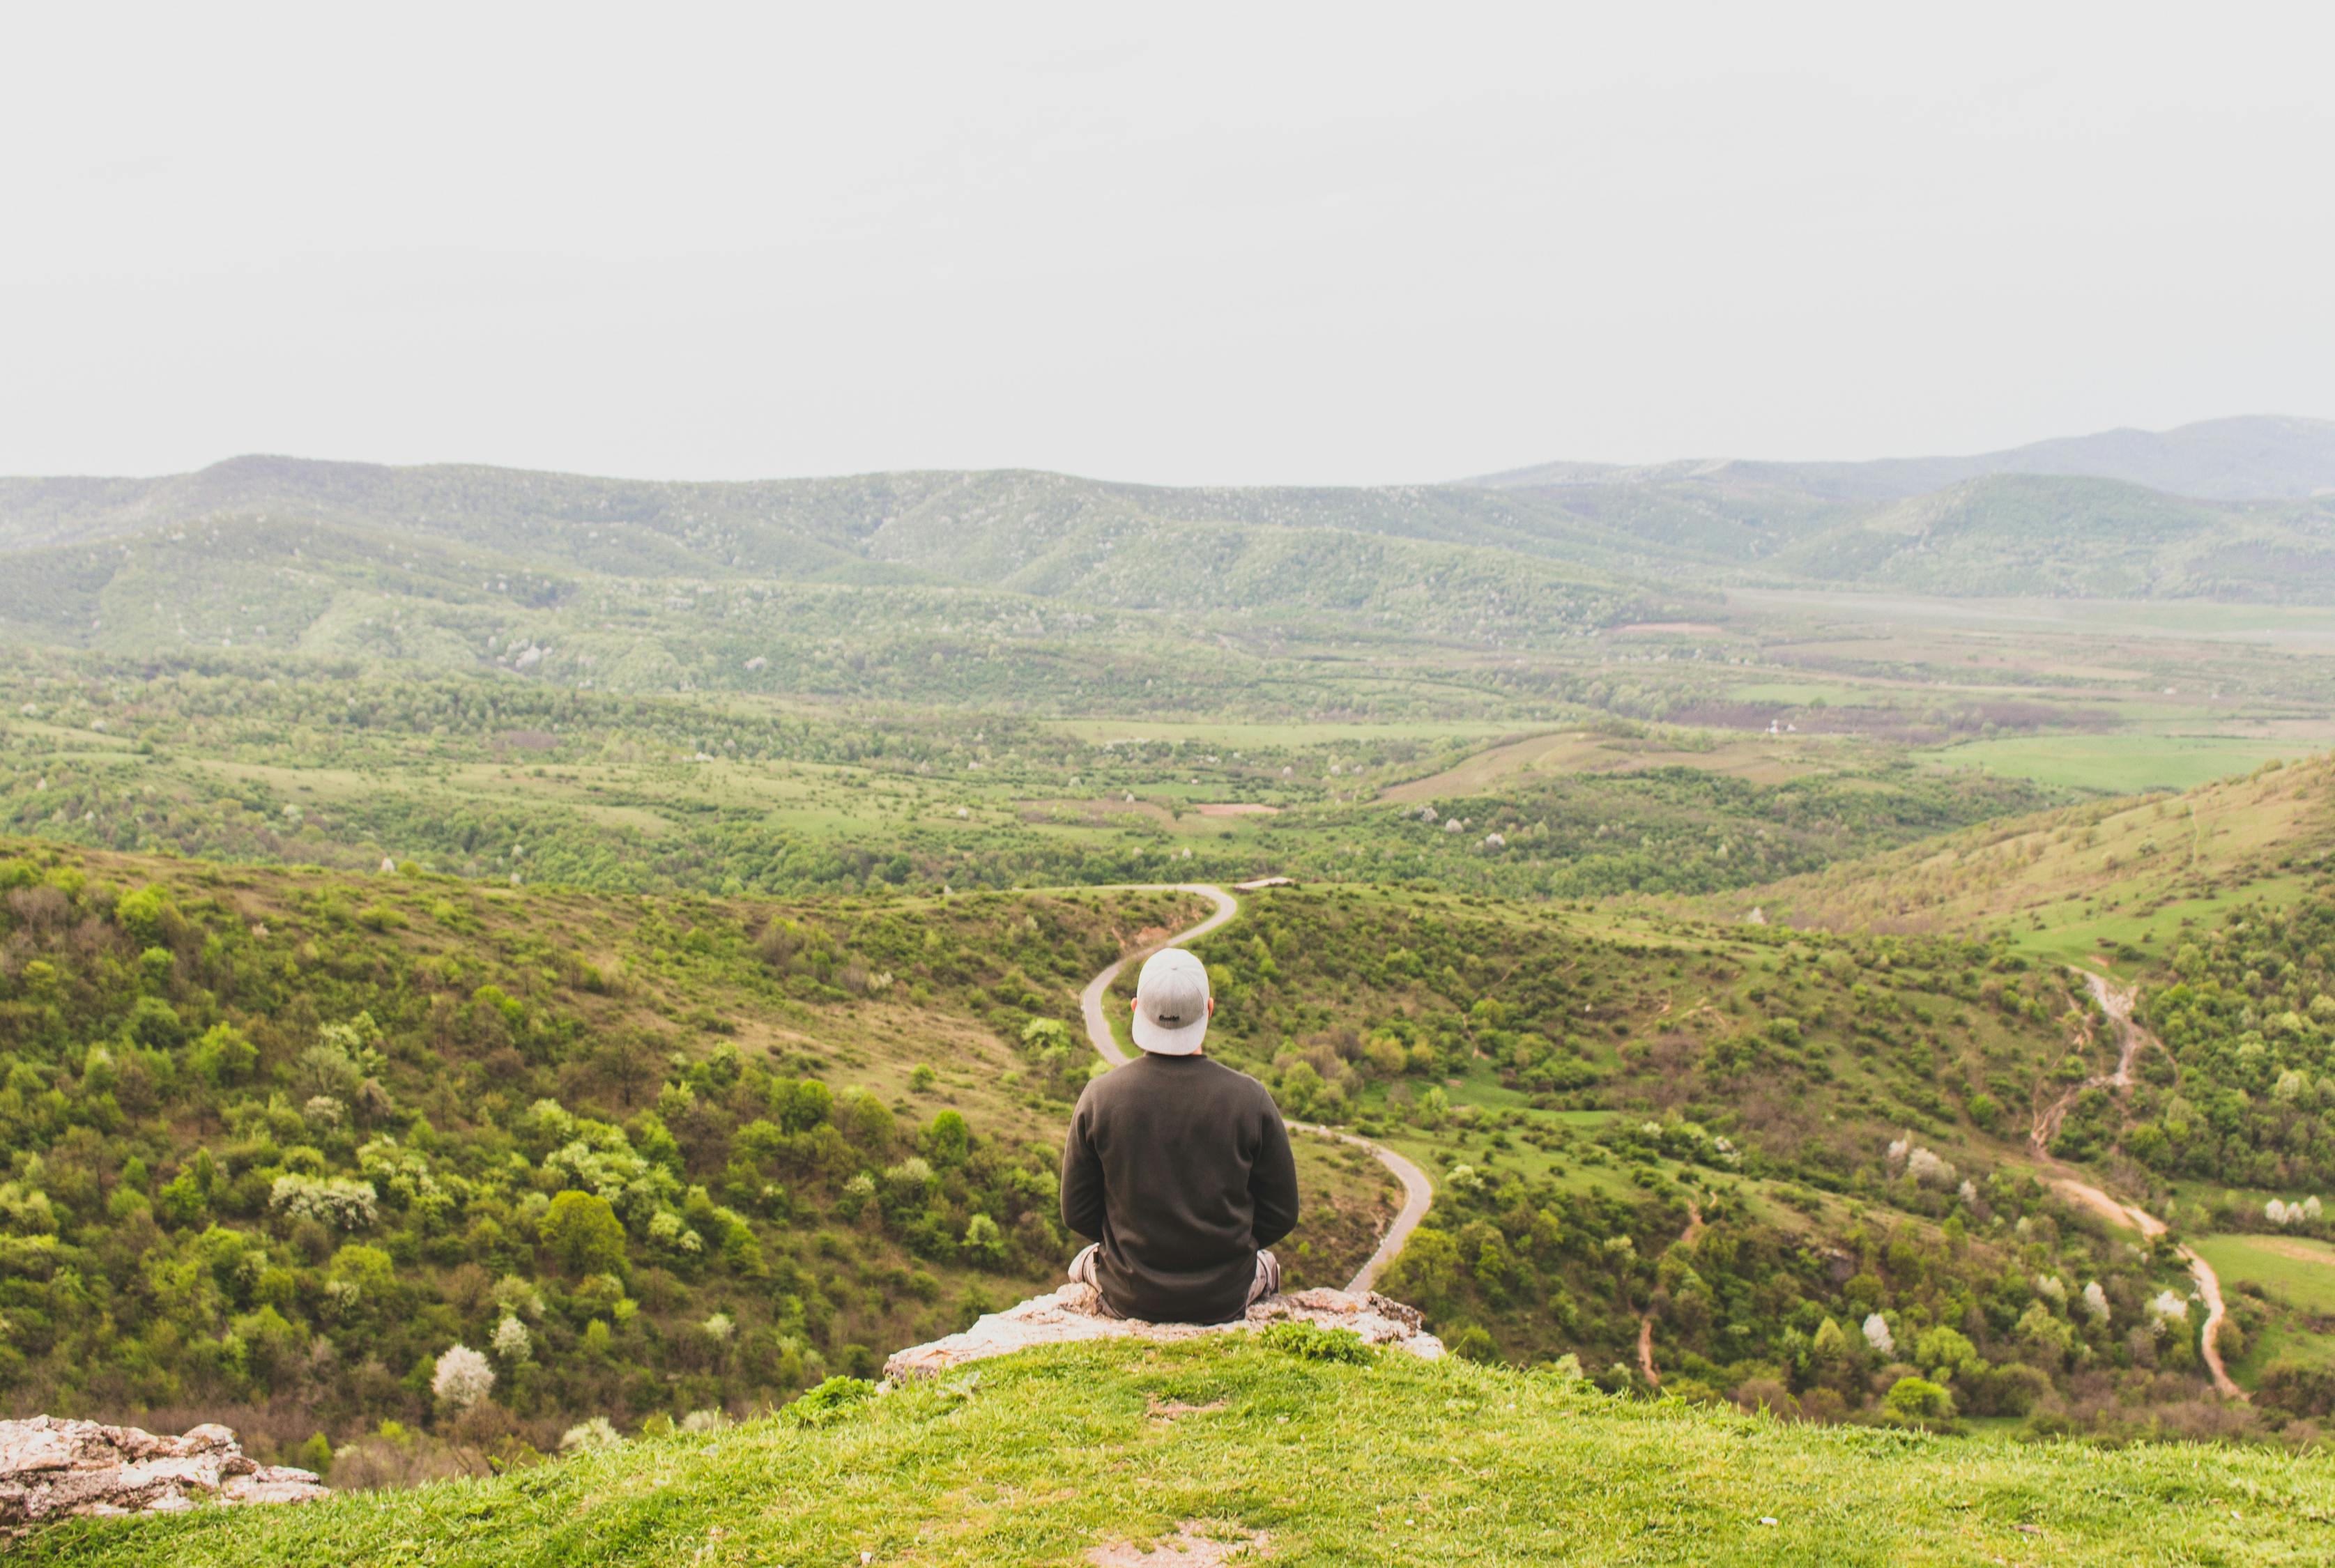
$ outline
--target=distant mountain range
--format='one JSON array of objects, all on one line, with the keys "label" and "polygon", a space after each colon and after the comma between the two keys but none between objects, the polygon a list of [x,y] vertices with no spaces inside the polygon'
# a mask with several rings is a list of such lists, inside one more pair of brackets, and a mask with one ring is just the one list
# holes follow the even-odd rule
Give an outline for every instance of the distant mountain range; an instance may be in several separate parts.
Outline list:
[{"label": "distant mountain range", "polygon": [[[1145,487],[1030,471],[921,472],[732,483],[634,481],[470,466],[395,467],[250,456],[163,479],[0,479],[0,640],[153,652],[228,640],[356,654],[394,632],[412,646],[480,644],[514,608],[625,605],[585,617],[613,639],[620,621],[676,650],[706,640],[700,594],[776,584],[828,595],[790,612],[815,620],[917,615],[954,625],[947,595],[979,595],[978,619],[1150,615],[1235,634],[1419,639],[1465,646],[1517,646],[1635,618],[1669,618],[1730,585],[1777,584],[1944,595],[2187,598],[2335,605],[2335,422],[2253,417],[2050,441],[2001,453],[1855,463],[1680,462],[1638,468],[1555,463],[1455,484],[1342,489]],[[429,605],[426,635],[397,605]]]},{"label": "distant mountain range", "polygon": [[1680,461],[1639,468],[1574,462],[1545,463],[1461,482],[1485,488],[1527,490],[1599,485],[1660,484],[1687,479],[1766,487],[1846,502],[1901,498],[1994,475],[2030,475],[2114,479],[2179,496],[2225,501],[2302,498],[2335,494],[2335,421],[2278,416],[2244,416],[2196,422],[2162,432],[2121,429],[1975,455],[1887,459],[1859,462],[1787,462],[1728,460]]}]

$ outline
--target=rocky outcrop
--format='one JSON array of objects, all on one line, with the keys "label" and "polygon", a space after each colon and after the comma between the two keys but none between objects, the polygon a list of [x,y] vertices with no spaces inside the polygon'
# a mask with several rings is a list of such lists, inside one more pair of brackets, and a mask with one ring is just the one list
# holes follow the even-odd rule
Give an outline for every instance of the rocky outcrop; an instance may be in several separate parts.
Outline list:
[{"label": "rocky outcrop", "polygon": [[1354,1294],[1329,1289],[1313,1289],[1270,1296],[1252,1306],[1244,1319],[1218,1324],[1158,1323],[1101,1316],[1096,1310],[1097,1294],[1092,1286],[1069,1282],[1055,1292],[981,1318],[965,1331],[895,1353],[885,1364],[885,1378],[895,1381],[939,1374],[962,1364],[1040,1345],[1112,1339],[1169,1342],[1287,1321],[1301,1321],[1354,1331],[1368,1343],[1395,1348],[1430,1360],[1444,1354],[1440,1340],[1424,1331],[1417,1310],[1375,1292]]},{"label": "rocky outcrop", "polygon": [[205,1499],[237,1505],[304,1501],[329,1495],[315,1472],[261,1465],[242,1453],[232,1431],[220,1425],[202,1424],[182,1436],[156,1435],[133,1428],[42,1417],[27,1420],[0,1421],[0,1533],[68,1516],[170,1513],[184,1510]]}]

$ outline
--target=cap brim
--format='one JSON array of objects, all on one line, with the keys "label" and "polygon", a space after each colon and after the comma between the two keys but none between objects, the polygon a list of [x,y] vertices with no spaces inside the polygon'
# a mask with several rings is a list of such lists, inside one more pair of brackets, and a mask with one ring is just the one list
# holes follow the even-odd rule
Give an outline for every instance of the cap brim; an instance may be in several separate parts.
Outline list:
[{"label": "cap brim", "polygon": [[1197,1053],[1201,1049],[1210,1019],[1205,1013],[1195,1022],[1172,1029],[1161,1026],[1138,1011],[1133,1015],[1131,1033],[1135,1043],[1147,1053],[1167,1055],[1187,1055]]}]

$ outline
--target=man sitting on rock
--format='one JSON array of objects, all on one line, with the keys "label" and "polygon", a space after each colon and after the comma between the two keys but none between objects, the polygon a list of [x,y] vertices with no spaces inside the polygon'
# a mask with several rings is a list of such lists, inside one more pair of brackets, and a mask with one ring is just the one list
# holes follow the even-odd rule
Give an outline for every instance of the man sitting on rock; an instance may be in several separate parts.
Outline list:
[{"label": "man sitting on rock", "polygon": [[1267,1247],[1293,1230],[1300,1200],[1287,1130],[1269,1093],[1258,1080],[1207,1059],[1201,1050],[1214,1008],[1206,968],[1190,953],[1172,947],[1154,954],[1142,967],[1133,1004],[1133,1038],[1144,1054],[1089,1083],[1077,1106],[1061,1164],[1061,1215],[1071,1231],[1098,1239],[1072,1260],[1069,1278],[1095,1287],[1104,1315],[1156,1321],[1206,1323],[1238,1320],[1250,1304],[1280,1288],[1281,1266]]}]

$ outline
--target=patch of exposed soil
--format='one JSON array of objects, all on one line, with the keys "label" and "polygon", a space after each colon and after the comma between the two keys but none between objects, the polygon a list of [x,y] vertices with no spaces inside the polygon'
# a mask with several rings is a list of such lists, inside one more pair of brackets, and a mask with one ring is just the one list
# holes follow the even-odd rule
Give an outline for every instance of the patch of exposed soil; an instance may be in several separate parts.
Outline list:
[{"label": "patch of exposed soil", "polygon": [[1269,1555],[1266,1534],[1235,1533],[1232,1540],[1217,1540],[1195,1533],[1203,1527],[1187,1520],[1172,1536],[1163,1537],[1150,1549],[1143,1550],[1123,1542],[1091,1548],[1087,1557],[1096,1568],[1223,1568],[1226,1564],[1258,1561]]},{"label": "patch of exposed soil", "polygon": [[1148,1399],[1147,1414],[1154,1419],[1169,1421],[1189,1415],[1218,1412],[1227,1408],[1227,1402],[1222,1398],[1201,1405],[1175,1400],[1161,1401],[1155,1395]]}]

